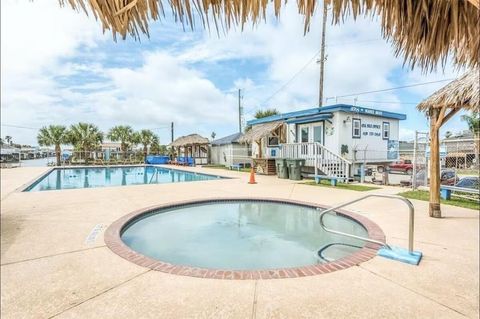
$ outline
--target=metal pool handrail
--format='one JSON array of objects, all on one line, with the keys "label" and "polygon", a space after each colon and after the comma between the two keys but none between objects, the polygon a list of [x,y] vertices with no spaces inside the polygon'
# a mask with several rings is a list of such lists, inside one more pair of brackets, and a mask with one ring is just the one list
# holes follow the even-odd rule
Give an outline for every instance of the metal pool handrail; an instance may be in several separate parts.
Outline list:
[{"label": "metal pool handrail", "polygon": [[400,200],[408,206],[409,210],[409,252],[412,253],[413,251],[414,227],[414,207],[412,203],[407,199],[403,197],[397,195],[377,194],[369,194],[351,201],[330,208],[323,211],[322,212],[319,217],[320,224],[323,229],[328,232],[353,238],[362,240],[368,242],[378,244],[387,248],[391,250],[390,246],[383,242],[364,237],[346,233],[339,231],[331,229],[325,226],[323,219],[325,214],[333,212],[338,209],[352,204],[363,200],[370,197],[376,197],[396,199]]}]

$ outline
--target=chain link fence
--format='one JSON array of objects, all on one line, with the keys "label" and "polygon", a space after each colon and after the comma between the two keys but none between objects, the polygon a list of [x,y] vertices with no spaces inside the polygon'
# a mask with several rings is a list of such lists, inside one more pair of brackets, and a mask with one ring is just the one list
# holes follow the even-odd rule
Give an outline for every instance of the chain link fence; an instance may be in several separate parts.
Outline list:
[{"label": "chain link fence", "polygon": [[[143,152],[139,151],[127,151],[129,152],[111,151],[94,151],[88,152],[74,151],[67,152],[69,151],[62,152],[60,160],[61,166],[78,165],[122,165],[143,164],[145,161],[145,156]],[[48,163],[49,166],[55,166],[57,163],[56,157],[52,157]]]},{"label": "chain link fence", "polygon": [[[459,188],[479,190],[479,193],[467,194],[457,190],[453,192],[453,196],[472,198],[478,200],[480,196],[480,191],[479,160],[480,156],[479,151],[480,140],[473,138],[466,139],[454,138],[444,139],[440,144],[440,157],[441,169],[440,173],[441,185],[454,186]],[[406,158],[411,154],[414,170],[410,186],[414,189],[422,187],[429,188],[429,159],[430,155],[429,146],[429,138],[428,133],[420,132],[416,132],[415,138],[412,151],[405,150],[401,153],[401,157]]]},{"label": "chain link fence", "polygon": [[457,140],[446,140],[442,143],[445,149],[446,154],[444,162],[444,166],[447,168],[452,168],[456,170],[459,174],[463,175],[467,175],[475,172],[476,171],[478,175],[479,163],[479,154],[478,145],[479,141],[474,139],[461,139]]},{"label": "chain link fence", "polygon": [[412,181],[411,186],[415,189],[421,186],[428,187],[428,161],[427,154],[429,143],[429,137],[428,133],[415,131],[415,139],[413,145],[413,150],[411,151],[413,168]]}]

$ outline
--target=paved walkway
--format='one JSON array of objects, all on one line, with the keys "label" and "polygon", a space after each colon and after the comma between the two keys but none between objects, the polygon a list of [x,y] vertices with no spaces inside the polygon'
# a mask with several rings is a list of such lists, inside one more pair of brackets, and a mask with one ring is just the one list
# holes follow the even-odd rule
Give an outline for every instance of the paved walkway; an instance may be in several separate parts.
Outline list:
[{"label": "paved walkway", "polygon": [[[434,318],[479,318],[479,215],[476,211],[443,205],[444,219],[428,218],[428,203],[413,200],[416,210],[415,248],[424,252],[424,258],[418,267],[378,257],[349,269],[316,276],[292,279],[231,281],[179,276],[148,270],[118,257],[105,246],[102,234],[91,244],[84,240],[97,224],[107,225],[131,211],[146,206],[180,200],[225,196],[250,196],[287,198],[331,205],[361,196],[366,193],[303,185],[270,177],[257,176],[258,184],[249,186],[247,173],[195,168],[193,170],[232,176],[236,179],[184,183],[22,193],[18,188],[48,169],[24,167],[1,171],[1,318]],[[407,247],[407,214],[404,206],[388,199],[371,199],[351,206],[350,210],[369,217],[383,229],[390,244]],[[397,193],[399,188],[390,187],[380,190],[384,193]]]}]

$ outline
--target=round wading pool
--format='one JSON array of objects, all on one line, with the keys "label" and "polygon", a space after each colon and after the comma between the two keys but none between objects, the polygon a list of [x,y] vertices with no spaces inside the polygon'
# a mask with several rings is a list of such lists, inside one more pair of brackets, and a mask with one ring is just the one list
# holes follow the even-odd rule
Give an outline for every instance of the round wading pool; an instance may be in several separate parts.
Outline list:
[{"label": "round wading pool", "polygon": [[[105,236],[106,244],[117,254],[139,265],[164,272],[201,277],[233,279],[285,278],[319,274],[346,268],[372,258],[375,254],[378,247],[360,240],[326,232],[319,224],[319,216],[324,207],[312,204],[291,201],[264,199],[221,199],[179,203],[153,207],[134,212],[118,220],[107,229]],[[345,211],[337,211],[336,214],[327,214],[323,220],[328,227],[347,233],[384,241],[383,232],[373,223],[364,217]]]}]

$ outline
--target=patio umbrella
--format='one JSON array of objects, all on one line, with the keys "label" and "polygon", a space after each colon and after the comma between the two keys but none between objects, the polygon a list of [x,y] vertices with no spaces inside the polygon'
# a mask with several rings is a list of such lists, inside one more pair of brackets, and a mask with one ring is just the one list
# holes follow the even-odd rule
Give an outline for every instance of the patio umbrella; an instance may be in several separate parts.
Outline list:
[{"label": "patio umbrella", "polygon": [[[418,64],[424,69],[433,68],[440,60],[444,65],[450,52],[456,64],[463,66],[478,66],[480,46],[479,0],[324,0],[332,9],[334,23],[340,23],[348,13],[355,18],[360,15],[379,16],[384,37],[392,42],[398,55],[403,55],[404,59],[413,67]],[[249,22],[254,24],[266,17],[267,4],[273,3],[275,15],[279,16],[281,7],[286,2],[279,0],[194,0],[172,1],[149,0],[59,0],[61,5],[69,4],[73,9],[87,11],[87,3],[96,19],[101,21],[104,30],[110,29],[115,39],[118,33],[123,39],[129,34],[137,39],[141,33],[148,35],[148,27],[151,20],[158,20],[164,17],[164,4],[166,3],[171,7],[175,20],[195,28],[194,16],[198,15],[203,26],[210,27],[211,19],[216,29],[227,29],[234,25],[244,25]],[[305,32],[308,29],[318,1],[314,0],[297,0],[299,13],[305,16]]]},{"label": "patio umbrella", "polygon": [[473,111],[478,111],[480,104],[480,69],[472,69],[461,77],[451,82],[431,95],[417,106],[419,110],[425,112],[430,119],[430,202],[429,213],[431,217],[441,217],[440,200],[440,163],[439,140],[439,129],[444,124],[454,115],[463,109]]}]

